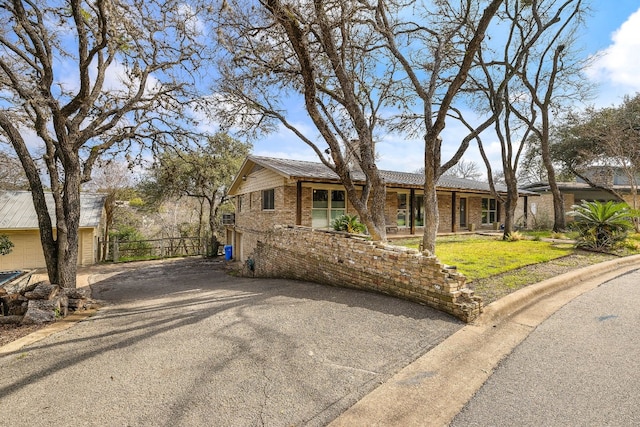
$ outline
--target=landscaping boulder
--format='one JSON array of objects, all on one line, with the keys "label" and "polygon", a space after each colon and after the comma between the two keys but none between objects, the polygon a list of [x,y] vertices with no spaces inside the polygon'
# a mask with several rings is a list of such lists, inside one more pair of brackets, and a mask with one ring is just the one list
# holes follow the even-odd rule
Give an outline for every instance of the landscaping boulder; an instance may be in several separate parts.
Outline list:
[{"label": "landscaping boulder", "polygon": [[89,299],[91,296],[91,289],[89,288],[62,288],[62,292],[70,299]]},{"label": "landscaping boulder", "polygon": [[6,296],[7,292],[4,288],[0,287],[0,316],[6,316],[8,313],[8,307],[6,307],[3,299],[2,298]]},{"label": "landscaping boulder", "polygon": [[53,308],[50,300],[29,300],[29,307],[23,318],[21,323],[26,325],[33,324],[40,324],[56,321],[56,315],[55,308]]},{"label": "landscaping boulder", "polygon": [[33,282],[35,283],[31,283],[27,284],[19,290],[16,292],[18,292],[24,295],[25,293],[33,291],[41,282]]},{"label": "landscaping boulder", "polygon": [[23,296],[19,294],[7,294],[7,295],[0,297],[0,301],[2,301],[3,316],[20,315],[18,316],[24,315],[27,309],[27,304],[28,300]]},{"label": "landscaping boulder", "polygon": [[28,303],[28,308],[22,320],[22,324],[36,324],[52,322],[67,315],[68,309],[68,298],[63,294],[48,300],[42,299],[31,299]]},{"label": "landscaping boulder", "polygon": [[95,300],[91,300],[91,288],[63,288],[56,284],[52,284],[48,281],[40,281],[26,286],[18,293],[12,293],[0,287],[0,317],[3,318],[2,323],[37,324],[56,321],[68,315],[69,310],[74,311],[99,307]]},{"label": "landscaping boulder", "polygon": [[47,300],[53,299],[55,297],[59,294],[61,289],[60,286],[51,283],[47,281],[37,282],[36,286],[32,290],[24,292],[24,296],[30,300],[36,300],[40,299]]},{"label": "landscaping boulder", "polygon": [[78,298],[69,298],[68,301],[68,309],[71,311],[77,311],[85,309],[86,305],[86,299]]}]

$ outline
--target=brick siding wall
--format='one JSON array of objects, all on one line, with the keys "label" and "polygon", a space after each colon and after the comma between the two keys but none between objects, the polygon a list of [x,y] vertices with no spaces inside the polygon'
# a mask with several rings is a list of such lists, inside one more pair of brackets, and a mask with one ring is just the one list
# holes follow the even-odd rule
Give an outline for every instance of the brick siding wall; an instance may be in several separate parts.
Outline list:
[{"label": "brick siding wall", "polygon": [[259,277],[274,277],[295,279],[378,292],[422,303],[448,313],[466,322],[474,320],[482,311],[482,300],[465,286],[465,277],[453,268],[447,268],[434,257],[425,255],[419,251],[372,241],[344,233],[325,230],[314,230],[306,227],[278,226],[256,236],[255,245],[244,266],[243,274]]},{"label": "brick siding wall", "polygon": [[[543,228],[549,228],[553,227],[554,221],[554,214],[553,195],[550,193],[545,193],[537,197],[531,197],[529,200],[529,227],[536,229]],[[564,202],[565,214],[572,210],[572,206],[576,203],[574,195],[570,193],[564,193],[563,196]],[[567,223],[571,222],[575,219],[570,215],[566,215],[565,219]],[[536,204],[536,213],[532,213],[532,204]]]}]

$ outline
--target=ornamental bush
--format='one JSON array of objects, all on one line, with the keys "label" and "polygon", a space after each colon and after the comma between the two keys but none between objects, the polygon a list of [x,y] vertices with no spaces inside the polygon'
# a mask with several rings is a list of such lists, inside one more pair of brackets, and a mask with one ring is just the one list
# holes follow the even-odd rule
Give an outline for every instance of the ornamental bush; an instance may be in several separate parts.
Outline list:
[{"label": "ornamental bush", "polygon": [[14,245],[11,241],[7,235],[0,235],[0,255],[6,255],[12,252]]},{"label": "ornamental bush", "polygon": [[339,231],[346,231],[353,234],[364,234],[366,231],[366,226],[359,221],[357,215],[352,215],[344,214],[334,220],[333,225],[334,230]]},{"label": "ornamental bush", "polygon": [[623,243],[627,236],[628,231],[633,228],[632,220],[630,210],[626,204],[612,201],[604,203],[597,201],[590,202],[584,201],[579,205],[573,205],[573,210],[568,214],[574,216],[575,220],[572,226],[578,233],[578,237],[575,246],[600,251],[608,251],[618,246]]}]

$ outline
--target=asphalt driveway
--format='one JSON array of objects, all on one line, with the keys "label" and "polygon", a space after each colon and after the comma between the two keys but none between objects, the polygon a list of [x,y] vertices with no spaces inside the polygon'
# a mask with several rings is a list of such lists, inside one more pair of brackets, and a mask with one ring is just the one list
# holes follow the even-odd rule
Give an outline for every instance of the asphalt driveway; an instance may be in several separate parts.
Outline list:
[{"label": "asphalt driveway", "polygon": [[57,423],[92,426],[203,426],[319,426],[327,424],[370,391],[463,326],[462,322],[425,306],[375,294],[296,281],[240,278],[226,274],[224,261],[191,259],[145,266],[118,273],[93,285],[93,296],[107,305],[94,316],[71,328],[0,358],[0,419],[12,426],[47,426]]}]

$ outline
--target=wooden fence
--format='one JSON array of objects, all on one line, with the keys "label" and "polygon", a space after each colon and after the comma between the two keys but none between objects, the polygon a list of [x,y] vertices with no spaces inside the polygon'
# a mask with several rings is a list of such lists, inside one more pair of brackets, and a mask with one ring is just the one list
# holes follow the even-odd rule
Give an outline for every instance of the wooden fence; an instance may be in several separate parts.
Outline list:
[{"label": "wooden fence", "polygon": [[207,254],[208,243],[207,239],[196,237],[180,237],[176,238],[166,238],[131,241],[126,241],[110,240],[106,246],[103,239],[99,239],[99,260],[117,262],[136,260],[169,258],[185,256],[191,256]]}]

